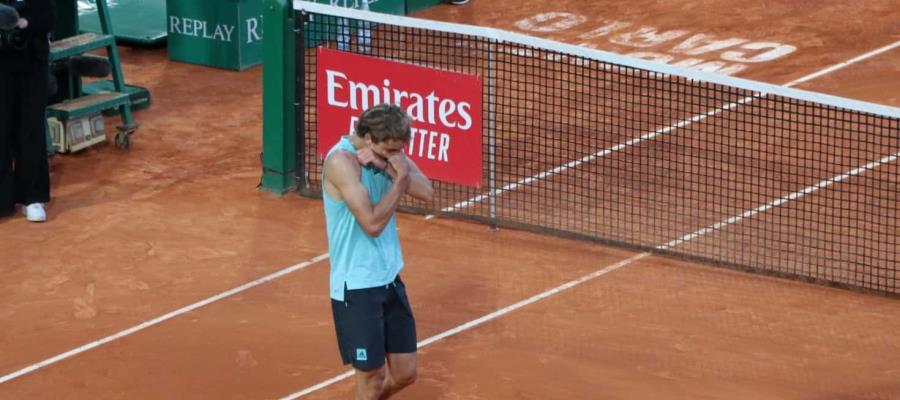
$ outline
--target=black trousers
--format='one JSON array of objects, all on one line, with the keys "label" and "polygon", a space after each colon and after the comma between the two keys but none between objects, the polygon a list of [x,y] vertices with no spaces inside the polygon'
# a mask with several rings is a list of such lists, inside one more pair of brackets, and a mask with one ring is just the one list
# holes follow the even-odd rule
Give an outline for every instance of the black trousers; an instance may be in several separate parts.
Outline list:
[{"label": "black trousers", "polygon": [[21,72],[0,71],[0,216],[7,215],[13,212],[15,204],[45,203],[50,200],[50,182],[45,127],[45,111],[47,104],[49,66],[40,62],[34,69]]}]

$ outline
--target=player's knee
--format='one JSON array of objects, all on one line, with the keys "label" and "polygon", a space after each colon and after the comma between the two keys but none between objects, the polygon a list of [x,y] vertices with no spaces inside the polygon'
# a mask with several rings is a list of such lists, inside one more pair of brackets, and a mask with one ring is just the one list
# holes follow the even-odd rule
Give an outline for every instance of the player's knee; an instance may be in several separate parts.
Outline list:
[{"label": "player's knee", "polygon": [[386,375],[386,371],[384,367],[367,371],[357,370],[357,379],[360,380],[361,388],[366,394],[365,398],[377,398],[383,390],[383,385]]},{"label": "player's knee", "polygon": [[363,379],[368,383],[366,384],[374,385],[374,384],[383,382],[385,378],[386,372],[386,367],[382,367],[373,370],[365,371],[362,375]]},{"label": "player's knee", "polygon": [[364,399],[379,399],[381,396],[384,390],[383,382],[373,382],[366,387]]},{"label": "player's knee", "polygon": [[414,369],[409,369],[393,376],[395,384],[400,387],[405,387],[413,384],[417,379],[417,371]]}]

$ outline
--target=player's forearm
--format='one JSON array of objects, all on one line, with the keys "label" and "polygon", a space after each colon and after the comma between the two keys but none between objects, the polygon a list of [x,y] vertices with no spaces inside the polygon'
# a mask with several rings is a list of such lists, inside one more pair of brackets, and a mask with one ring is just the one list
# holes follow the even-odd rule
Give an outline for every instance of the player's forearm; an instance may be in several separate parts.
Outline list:
[{"label": "player's forearm", "polygon": [[428,202],[432,201],[434,192],[432,182],[423,174],[419,171],[410,174],[410,184],[407,193],[416,198]]},{"label": "player's forearm", "polygon": [[378,203],[374,205],[372,219],[368,227],[367,232],[370,236],[378,236],[387,225],[399,205],[404,193],[409,189],[410,182],[411,178],[407,175],[393,180],[393,183],[387,194]]},{"label": "player's forearm", "polygon": [[[409,168],[410,184],[406,193],[420,200],[429,202],[432,201],[434,192],[432,183],[411,159],[407,159]],[[397,174],[393,167],[389,164],[386,170],[392,179],[396,179]]]}]

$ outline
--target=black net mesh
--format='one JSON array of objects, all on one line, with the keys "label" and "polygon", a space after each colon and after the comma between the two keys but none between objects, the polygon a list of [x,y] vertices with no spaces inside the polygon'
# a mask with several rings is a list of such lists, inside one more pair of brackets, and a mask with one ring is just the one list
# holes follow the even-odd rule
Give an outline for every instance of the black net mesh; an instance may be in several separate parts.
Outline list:
[{"label": "black net mesh", "polygon": [[[898,182],[900,174],[900,119],[888,117],[588,59],[523,44],[502,42],[478,36],[429,30],[427,22],[416,28],[298,12],[297,17],[308,21],[298,36],[305,48],[297,58],[302,65],[302,108],[297,110],[304,141],[304,194],[319,194],[322,162],[317,154],[316,75],[316,46],[324,46],[483,78],[483,187],[479,189],[435,181],[436,200],[428,205],[407,198],[406,209],[619,244],[796,278],[897,294],[899,238]],[[350,35],[339,35],[346,26]]]}]

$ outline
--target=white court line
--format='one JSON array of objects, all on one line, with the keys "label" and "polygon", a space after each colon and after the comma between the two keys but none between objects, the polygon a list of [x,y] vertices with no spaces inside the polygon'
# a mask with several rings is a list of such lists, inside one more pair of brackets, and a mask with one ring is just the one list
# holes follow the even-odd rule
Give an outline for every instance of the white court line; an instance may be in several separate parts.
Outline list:
[{"label": "white court line", "polygon": [[786,87],[791,87],[797,84],[806,82],[846,67],[855,63],[874,56],[891,50],[900,46],[900,40],[894,43],[872,51],[849,60],[832,66],[818,72],[803,77],[784,85]]},{"label": "white court line", "polygon": [[281,270],[266,276],[201,301],[179,309],[106,337],[34,364],[27,367],[0,377],[0,384],[4,383],[53,364],[132,334],[178,316],[241,292],[276,279],[329,258],[328,252],[306,261]]},{"label": "white court line", "polygon": [[[505,192],[515,190],[517,188],[576,167],[580,165],[608,155],[644,141],[650,140],[656,137],[705,119],[753,100],[755,96],[750,96],[722,107],[677,123],[643,135],[612,147],[605,149],[532,176],[504,186],[493,191],[493,195],[497,196]],[[443,212],[451,212],[477,203],[491,196],[490,191],[441,210]],[[426,220],[433,218],[435,214],[425,216]]]},{"label": "white court line", "polygon": [[[667,243],[654,247],[658,250],[668,250],[676,246],[705,235],[732,224],[804,196],[870,170],[874,169],[881,165],[900,159],[900,152],[869,163],[847,172],[822,181],[759,207],[753,209]],[[457,334],[531,304],[633,263],[652,254],[645,252],[604,268],[511,305],[419,342],[417,347],[422,348],[430,344],[450,336]],[[293,400],[312,393],[353,376],[353,369],[300,391],[284,397],[279,400]]]},{"label": "white court line", "polygon": [[[449,330],[433,336],[419,342],[417,347],[420,349],[432,343],[467,330],[526,306],[554,295],[588,281],[633,263],[650,255],[650,253],[641,253],[594,272],[523,300]],[[281,398],[280,400],[293,400],[312,393],[353,376],[354,372],[352,369],[348,371],[300,391]]]},{"label": "white court line", "polygon": [[665,244],[656,247],[656,249],[663,250],[667,250],[673,247],[731,224],[735,223],[783,204],[789,201],[797,199],[808,194],[832,185],[851,177],[859,175],[867,171],[874,169],[883,164],[889,163],[896,160],[900,157],[900,153],[890,155],[886,156],[877,161],[874,161],[847,172],[819,182],[802,190],[787,195],[766,204],[714,224],[690,234],[681,237]]},{"label": "white court line", "polygon": [[[476,204],[492,196],[498,196],[503,193],[562,172],[576,167],[580,165],[608,155],[644,141],[650,140],[674,130],[679,129],[744,104],[749,103],[756,99],[765,97],[768,93],[759,93],[726,105],[703,114],[699,114],[689,119],[683,120],[677,123],[608,148],[556,167],[532,176],[504,186],[491,192],[485,193],[457,203],[452,206],[444,208],[440,212],[450,212]],[[896,48],[900,46],[900,40],[889,45],[877,49],[843,62],[836,64],[781,85],[785,87],[789,87],[812,80]],[[435,214],[425,216],[426,221],[434,218]]]}]

